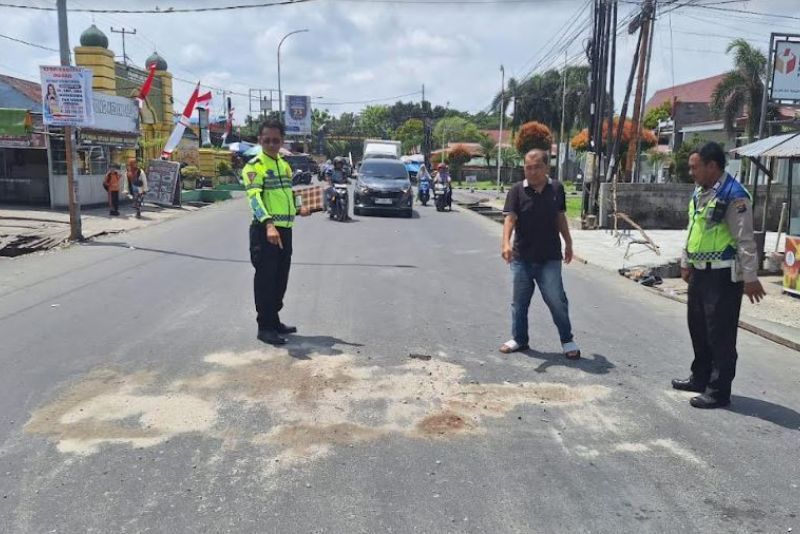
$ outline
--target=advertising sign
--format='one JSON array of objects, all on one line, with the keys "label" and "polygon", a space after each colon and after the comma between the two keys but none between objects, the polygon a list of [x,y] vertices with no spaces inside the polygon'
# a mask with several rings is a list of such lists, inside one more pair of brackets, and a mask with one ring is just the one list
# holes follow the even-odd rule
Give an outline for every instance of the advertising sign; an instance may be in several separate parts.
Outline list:
[{"label": "advertising sign", "polygon": [[44,124],[52,126],[75,126],[79,127],[92,126],[94,122],[94,116],[92,104],[92,70],[84,68],[67,66],[40,66],[41,86]]},{"label": "advertising sign", "polygon": [[112,132],[132,134],[138,135],[139,131],[139,109],[134,99],[104,94],[102,93],[97,93],[92,95],[92,107],[94,115],[94,122],[91,129]]},{"label": "advertising sign", "polygon": [[145,197],[145,201],[157,204],[171,206],[176,206],[180,205],[180,163],[161,160],[150,160],[147,171],[148,191]]},{"label": "advertising sign", "polygon": [[784,291],[791,293],[800,295],[800,256],[800,238],[796,237],[787,236],[785,243],[785,256],[783,268],[783,285]]},{"label": "advertising sign", "polygon": [[311,133],[311,108],[309,96],[304,96],[286,95],[285,119],[286,131],[287,135],[307,135]]},{"label": "advertising sign", "polygon": [[777,41],[774,56],[773,75],[770,98],[773,100],[787,100],[800,101],[800,42],[784,41]]}]

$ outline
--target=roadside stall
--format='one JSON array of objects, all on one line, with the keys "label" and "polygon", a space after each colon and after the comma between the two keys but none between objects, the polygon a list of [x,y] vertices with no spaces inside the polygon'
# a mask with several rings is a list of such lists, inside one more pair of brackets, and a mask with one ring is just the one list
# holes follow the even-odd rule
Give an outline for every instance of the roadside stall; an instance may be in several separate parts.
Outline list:
[{"label": "roadside stall", "polygon": [[[748,158],[767,177],[762,222],[754,221],[756,228],[761,228],[762,237],[759,249],[763,250],[763,236],[772,184],[774,176],[786,176],[787,196],[785,213],[781,213],[778,229],[778,239],[782,238],[780,233],[788,227],[785,239],[785,251],[783,265],[784,280],[783,285],[785,292],[800,295],[800,184],[795,188],[794,180],[800,177],[800,132],[792,132],[766,138],[730,151]],[[753,191],[753,206],[758,206],[760,190],[757,181]]]}]

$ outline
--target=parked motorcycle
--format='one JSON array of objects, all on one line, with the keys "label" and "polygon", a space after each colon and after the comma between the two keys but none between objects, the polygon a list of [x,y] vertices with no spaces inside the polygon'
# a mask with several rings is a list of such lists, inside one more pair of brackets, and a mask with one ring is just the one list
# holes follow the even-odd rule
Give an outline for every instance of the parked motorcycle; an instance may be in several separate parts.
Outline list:
[{"label": "parked motorcycle", "polygon": [[452,200],[450,187],[440,182],[439,182],[434,185],[434,201],[437,211],[445,211],[446,208],[449,212],[452,208]]},{"label": "parked motorcycle", "polygon": [[298,169],[294,171],[292,178],[292,186],[303,185],[310,185],[312,181],[312,176],[311,172]]},{"label": "parked motorcycle", "polygon": [[430,199],[430,179],[420,179],[418,187],[418,200],[421,202],[423,206],[427,206],[427,204]]}]

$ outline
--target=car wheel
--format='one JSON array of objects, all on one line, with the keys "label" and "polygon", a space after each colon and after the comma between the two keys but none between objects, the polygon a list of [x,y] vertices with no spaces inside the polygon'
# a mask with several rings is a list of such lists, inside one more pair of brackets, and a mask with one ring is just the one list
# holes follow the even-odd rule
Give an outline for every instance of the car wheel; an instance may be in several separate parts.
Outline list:
[{"label": "car wheel", "polygon": [[405,218],[412,218],[413,216],[413,211],[412,209],[408,209],[408,210],[403,213],[405,214],[403,214]]},{"label": "car wheel", "polygon": [[353,212],[355,216],[361,216],[362,214],[362,212],[360,208],[356,207],[355,206]]}]

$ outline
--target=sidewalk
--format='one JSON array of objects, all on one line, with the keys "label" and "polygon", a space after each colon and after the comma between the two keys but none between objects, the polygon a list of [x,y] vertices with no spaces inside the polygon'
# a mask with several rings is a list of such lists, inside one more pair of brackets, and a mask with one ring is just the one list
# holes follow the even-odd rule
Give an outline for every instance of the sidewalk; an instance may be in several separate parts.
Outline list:
[{"label": "sidewalk", "polygon": [[[67,242],[70,231],[68,212],[43,208],[13,207],[15,206],[0,206],[0,260],[24,254],[51,249]],[[141,219],[137,219],[129,205],[123,205],[120,210],[123,215],[115,217],[108,216],[108,207],[82,209],[81,217],[83,235],[87,240],[101,235],[123,232],[155,224],[195,211],[201,208],[185,205],[179,208],[171,208],[148,205],[143,206]]]},{"label": "sidewalk", "polygon": [[[684,230],[645,230],[648,236],[658,247],[658,254],[644,245],[632,242],[641,238],[640,232],[633,230],[615,237],[611,230],[581,230],[574,227],[571,231],[576,259],[589,265],[616,272],[623,268],[664,266],[678,261],[687,235]],[[752,304],[745,298],[741,312],[740,327],[800,352],[800,299],[782,292],[782,275],[759,277],[768,296],[760,304]],[[502,211],[503,196],[495,192],[475,191],[456,191],[453,199],[462,204],[480,203]],[[662,284],[653,288],[645,288],[668,298],[686,303],[687,284],[679,278],[665,278]],[[765,242],[767,253],[775,250],[777,233],[767,233]],[[783,252],[783,237],[777,250]]]}]

